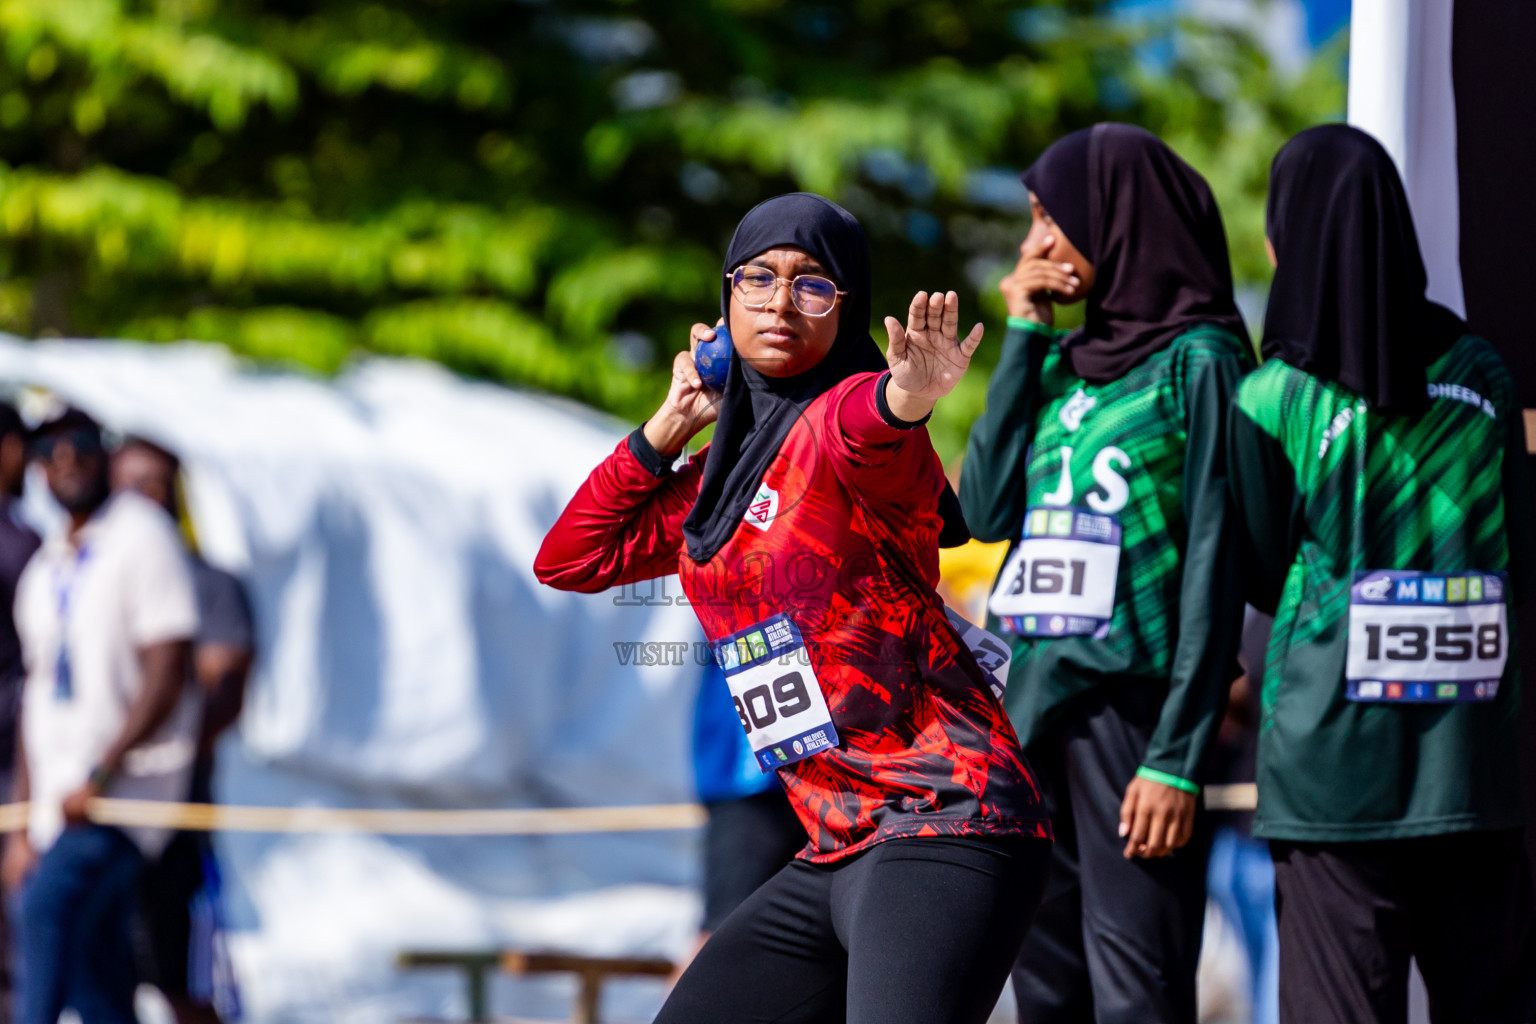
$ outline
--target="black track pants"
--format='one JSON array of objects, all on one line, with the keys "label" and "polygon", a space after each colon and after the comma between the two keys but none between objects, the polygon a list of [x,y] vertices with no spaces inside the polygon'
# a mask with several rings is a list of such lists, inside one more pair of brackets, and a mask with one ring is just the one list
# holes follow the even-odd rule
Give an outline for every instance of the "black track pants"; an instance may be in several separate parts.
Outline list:
[{"label": "black track pants", "polygon": [[1126,788],[1141,763],[1160,708],[1162,694],[1152,687],[1131,683],[1103,695],[1074,713],[1049,741],[1034,744],[1027,753],[1048,801],[1057,840],[1047,889],[1012,976],[1021,1024],[1195,1024],[1197,1013],[1195,982],[1205,910],[1205,880],[1211,835],[1204,813],[1198,810],[1191,842],[1166,858],[1126,860],[1122,854],[1126,841],[1118,835],[1119,813]]},{"label": "black track pants", "polygon": [[1045,839],[920,837],[888,840],[847,861],[822,867],[798,860],[788,865],[729,916],[688,968],[655,1021],[664,1024],[983,1024],[993,1009],[1043,888],[1051,843]]},{"label": "black track pants", "polygon": [[1435,1024],[1528,1024],[1536,1019],[1536,931],[1529,874],[1519,830],[1502,830],[1380,841],[1314,843],[1270,842],[1276,869],[1281,1024],[1404,1024],[1408,1015],[1409,960],[1416,957],[1430,998],[1430,1015]]}]

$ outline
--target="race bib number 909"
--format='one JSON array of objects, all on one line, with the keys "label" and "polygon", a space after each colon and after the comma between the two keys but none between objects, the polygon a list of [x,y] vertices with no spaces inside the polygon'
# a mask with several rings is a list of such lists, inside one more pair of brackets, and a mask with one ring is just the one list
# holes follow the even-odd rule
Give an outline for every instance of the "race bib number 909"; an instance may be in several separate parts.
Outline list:
[{"label": "race bib number 909", "polygon": [[1466,572],[1451,574],[1396,570],[1358,572],[1350,594],[1348,651],[1346,666],[1346,696],[1352,701],[1455,702],[1492,700],[1497,694],[1508,656],[1508,625],[1504,573]]},{"label": "race bib number 909", "polygon": [[819,682],[810,665],[809,653],[797,627],[787,615],[779,614],[715,642],[713,647],[757,763],[764,772],[800,760],[836,746],[839,741]]}]

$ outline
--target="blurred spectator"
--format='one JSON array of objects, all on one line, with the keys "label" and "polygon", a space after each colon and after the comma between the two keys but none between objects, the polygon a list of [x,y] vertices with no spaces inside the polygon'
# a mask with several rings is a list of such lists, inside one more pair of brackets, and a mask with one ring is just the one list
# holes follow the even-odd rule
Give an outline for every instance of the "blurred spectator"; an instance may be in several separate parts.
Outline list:
[{"label": "blurred spectator", "polygon": [[[25,428],[14,406],[0,402],[0,803],[11,799],[15,743],[24,674],[20,647],[12,612],[17,583],[25,565],[40,544],[38,536],[16,516],[15,501],[21,494],[26,470],[26,449]],[[4,903],[0,900],[0,1024],[8,1024],[11,1019],[11,954]]]},{"label": "blurred spectator", "polygon": [[8,888],[23,884],[18,925],[20,956],[18,1018],[21,1024],[54,1024],[67,1005],[90,1024],[132,1022],[136,980],[129,934],[146,857],[158,856],[171,836],[166,829],[122,829],[90,823],[86,815],[95,796],[174,801],[185,796],[196,745],[198,702],[186,683],[191,646],[198,624],[193,579],[173,524],[158,506],[134,493],[109,498],[107,459],[99,426],[86,414],[70,409],[36,429],[32,449],[44,468],[50,490],[69,518],[66,531],[44,543],[21,576],[16,595],[16,622],[27,669],[16,791],[31,802],[28,832],[8,837],[3,872]]},{"label": "blurred spectator", "polygon": [[[193,646],[193,678],[205,700],[197,755],[187,799],[196,803],[211,803],[215,743],[219,735],[237,720],[241,710],[254,650],[254,626],[245,590],[236,577],[205,562],[188,536],[200,627]],[[144,901],[153,955],[154,980],[172,1006],[179,1024],[208,1024],[219,1021],[205,984],[189,985],[189,954],[193,940],[191,904],[214,862],[211,838],[206,832],[178,832],[158,859],[151,862],[144,876]],[[179,486],[179,459],[167,450],[141,437],[128,437],[114,454],[111,468],[113,492],[128,490],[144,495],[185,524]],[[211,963],[212,950],[203,948],[198,962]],[[204,932],[196,938],[206,944],[212,937]]]},{"label": "blurred spectator", "polygon": [[[1274,870],[1266,841],[1252,837],[1253,810],[1211,812],[1211,819],[1216,829],[1208,869],[1208,893],[1241,941],[1247,960],[1252,1024],[1278,1024],[1278,940],[1274,896]],[[1212,783],[1252,783],[1255,778],[1258,724],[1265,653],[1274,619],[1251,608],[1247,609],[1239,658],[1244,672],[1232,685],[1230,699],[1213,754],[1210,775]]]},{"label": "blurred spectator", "polygon": [[703,870],[703,916],[696,950],[749,895],[789,862],[809,841],[775,773],[763,773],[748,743],[722,672],[711,656],[706,667],[695,710],[693,738],[693,759],[696,789],[708,815],[704,833]]}]

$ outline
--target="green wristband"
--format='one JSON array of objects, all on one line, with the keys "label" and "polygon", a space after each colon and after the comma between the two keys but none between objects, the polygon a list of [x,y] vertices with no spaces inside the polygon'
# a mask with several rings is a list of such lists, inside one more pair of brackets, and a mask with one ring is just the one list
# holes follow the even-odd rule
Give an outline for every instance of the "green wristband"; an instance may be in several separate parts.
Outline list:
[{"label": "green wristband", "polygon": [[1046,325],[1034,320],[1023,317],[1009,316],[1006,321],[1009,329],[1019,329],[1043,332],[1049,332],[1053,329]]},{"label": "green wristband", "polygon": [[1198,794],[1201,787],[1197,784],[1166,772],[1143,766],[1137,769],[1136,776],[1166,785],[1193,794]]}]

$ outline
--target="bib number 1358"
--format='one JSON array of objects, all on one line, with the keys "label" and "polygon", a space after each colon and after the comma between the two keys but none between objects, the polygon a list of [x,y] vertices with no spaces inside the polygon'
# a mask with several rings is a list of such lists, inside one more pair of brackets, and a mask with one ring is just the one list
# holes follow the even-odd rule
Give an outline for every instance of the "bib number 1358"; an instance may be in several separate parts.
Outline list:
[{"label": "bib number 1358", "polygon": [[1348,698],[1355,701],[1453,702],[1490,700],[1496,697],[1507,659],[1508,626],[1503,573],[1464,572],[1447,574],[1400,570],[1380,570],[1358,574],[1350,593],[1348,650],[1345,673]]},{"label": "bib number 1358", "polygon": [[[1500,658],[1503,650],[1503,630],[1501,624],[1496,621],[1477,624],[1441,625],[1433,627],[1415,624],[1384,625],[1378,622],[1366,622],[1363,627],[1367,640],[1366,661],[1422,662],[1430,660],[1449,663],[1468,662],[1475,660],[1492,661]],[[1387,639],[1387,647],[1383,645],[1383,632]]]}]

